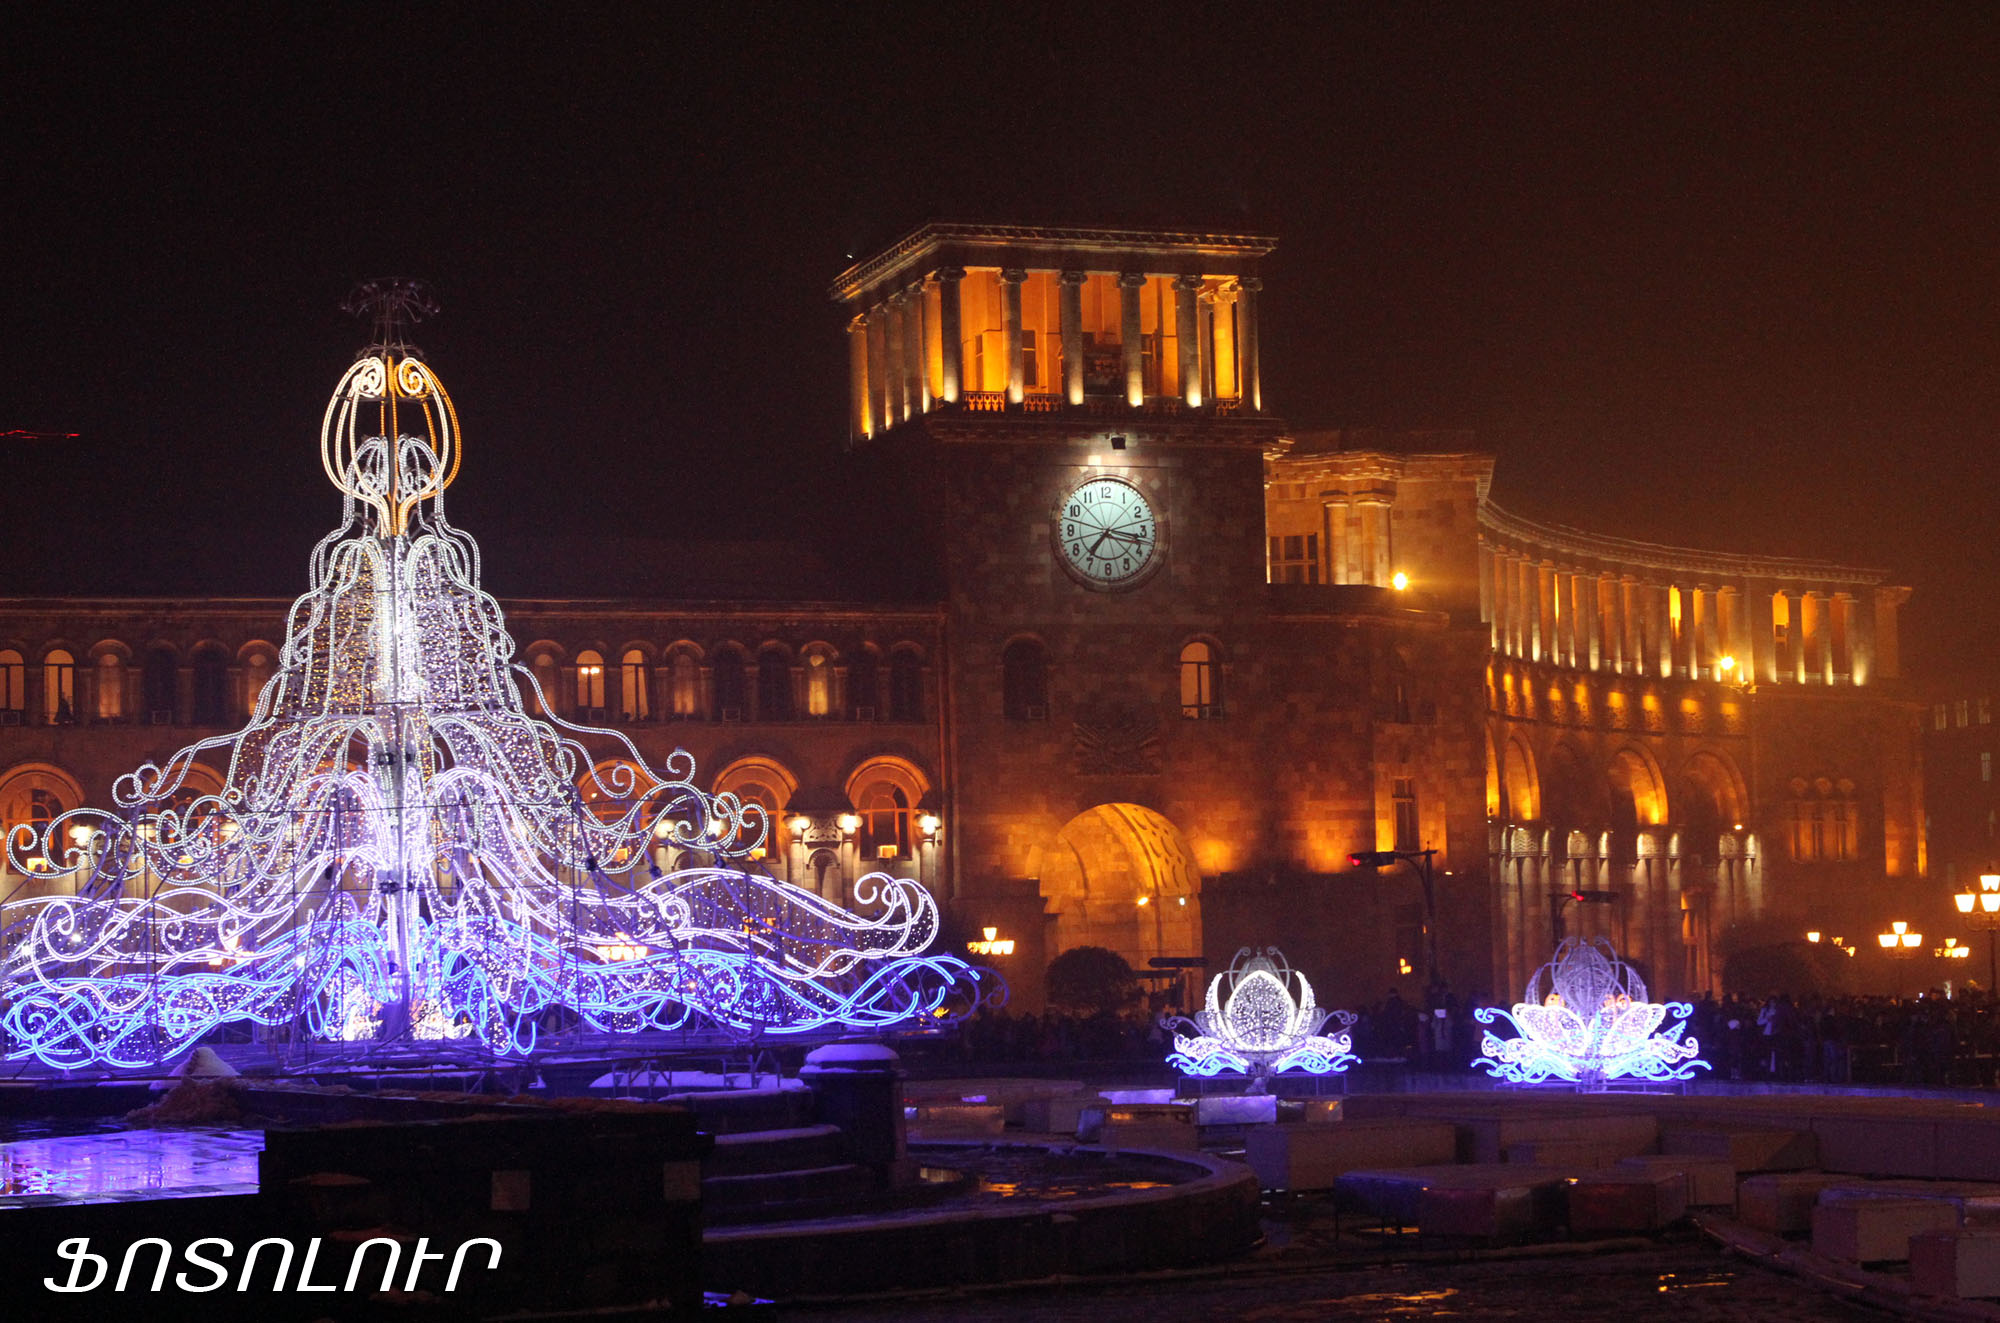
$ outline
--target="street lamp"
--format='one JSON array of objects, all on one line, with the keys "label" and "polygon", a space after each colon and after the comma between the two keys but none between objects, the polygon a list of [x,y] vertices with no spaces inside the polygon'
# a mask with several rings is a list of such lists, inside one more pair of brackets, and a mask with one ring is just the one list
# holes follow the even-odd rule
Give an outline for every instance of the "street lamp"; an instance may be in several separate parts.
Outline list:
[{"label": "street lamp", "polygon": [[1437,933],[1433,864],[1436,849],[1418,850],[1385,850],[1354,852],[1349,855],[1350,864],[1355,867],[1380,868],[1400,861],[1411,864],[1417,871],[1422,885],[1425,907],[1427,943],[1428,985],[1435,988],[1439,983]]},{"label": "street lamp", "polygon": [[1910,932],[1907,921],[1893,921],[1889,931],[1877,934],[1877,940],[1882,949],[1893,958],[1909,958],[1915,956],[1923,941],[1922,933]]},{"label": "street lamp", "polygon": [[1980,889],[1976,892],[1969,890],[1954,894],[1953,900],[1959,913],[1967,917],[1974,927],[1989,932],[1989,972],[1988,995],[1993,995],[2000,978],[1996,978],[1996,966],[2000,966],[2000,957],[1996,957],[1995,945],[2000,943],[2000,873],[1989,873],[1979,876]]}]

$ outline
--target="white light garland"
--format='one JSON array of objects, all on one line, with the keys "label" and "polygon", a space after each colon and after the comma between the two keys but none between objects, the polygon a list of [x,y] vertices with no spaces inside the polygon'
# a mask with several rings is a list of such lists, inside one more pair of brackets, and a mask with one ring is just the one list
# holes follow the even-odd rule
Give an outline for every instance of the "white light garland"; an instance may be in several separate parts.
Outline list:
[{"label": "white light garland", "polygon": [[[1343,1071],[1356,1060],[1347,1028],[1357,1018],[1350,1012],[1318,1009],[1310,984],[1302,974],[1292,970],[1276,947],[1257,951],[1240,948],[1228,970],[1211,980],[1204,1009],[1186,1024],[1197,1031],[1193,1036],[1177,1033],[1169,1063],[1192,1075],[1213,1076],[1226,1071],[1250,1075],[1258,1088],[1272,1075],[1295,1069],[1317,1075]],[[1338,1017],[1341,1027],[1330,1036],[1319,1033],[1328,1019]]]},{"label": "white light garland", "polygon": [[[1550,961],[1530,979],[1522,1001],[1509,1011],[1482,1007],[1474,1013],[1482,1024],[1505,1019],[1519,1035],[1505,1040],[1489,1030],[1483,1037],[1482,1056],[1473,1063],[1512,1083],[1539,1083],[1554,1077],[1591,1090],[1620,1077],[1672,1082],[1689,1078],[1708,1065],[1699,1059],[1696,1040],[1681,1037],[1692,1008],[1684,1003],[1651,1003],[1642,980],[1605,939],[1568,938],[1560,943]],[[1671,1014],[1674,1023],[1660,1028]]]},{"label": "white light garland", "polygon": [[[480,587],[478,546],[444,519],[443,494],[457,470],[460,438],[450,398],[424,363],[378,347],[345,374],[322,424],[322,462],[344,495],[342,524],[313,549],[309,591],[292,606],[278,667],[242,731],[200,741],[118,779],[112,812],[80,808],[6,842],[16,868],[72,878],[76,889],[0,908],[0,1024],[8,1055],[59,1065],[157,1065],[228,1022],[254,1021],[294,1040],[405,1042],[472,1038],[497,1054],[528,1051],[546,1014],[608,1032],[674,1028],[701,1021],[739,1032],[797,1032],[825,1025],[877,1027],[968,1011],[998,981],[953,957],[924,955],[939,926],[935,900],[916,882],[875,874],[855,884],[860,913],[729,863],[763,849],[770,823],[759,805],[697,789],[693,759],[678,750],[656,772],[623,734],[528,715],[521,687],[543,713],[552,707],[515,650],[497,602]],[[647,859],[654,845],[695,850],[711,863],[663,875]],[[195,794],[191,774],[204,757],[227,761],[221,790]]]}]

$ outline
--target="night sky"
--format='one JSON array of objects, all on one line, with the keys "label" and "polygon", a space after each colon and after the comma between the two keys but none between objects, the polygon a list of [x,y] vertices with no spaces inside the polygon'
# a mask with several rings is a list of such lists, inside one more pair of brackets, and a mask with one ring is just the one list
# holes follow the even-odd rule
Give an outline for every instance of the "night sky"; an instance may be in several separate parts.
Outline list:
[{"label": "night sky", "polygon": [[80,436],[0,441],[0,592],[294,593],[338,506],[318,467],[316,430],[328,391],[366,334],[336,306],[357,278],[408,274],[432,281],[445,311],[416,335],[457,400],[470,439],[451,513],[489,548],[489,588],[534,594],[542,534],[761,539],[825,531],[845,438],[845,338],[825,286],[854,257],[928,218],[1254,229],[1280,235],[1264,299],[1265,402],[1298,425],[1471,428],[1500,457],[1495,495],[1516,512],[1614,534],[1885,566],[1917,592],[1905,631],[1913,665],[1932,674],[2000,671],[1996,427],[2000,422],[2000,17],[1973,6],[1347,7],[1305,24],[1253,6],[927,6],[914,17],[877,7],[535,7],[260,6],[203,18],[79,20],[71,5],[11,14],[3,38],[0,428]]}]

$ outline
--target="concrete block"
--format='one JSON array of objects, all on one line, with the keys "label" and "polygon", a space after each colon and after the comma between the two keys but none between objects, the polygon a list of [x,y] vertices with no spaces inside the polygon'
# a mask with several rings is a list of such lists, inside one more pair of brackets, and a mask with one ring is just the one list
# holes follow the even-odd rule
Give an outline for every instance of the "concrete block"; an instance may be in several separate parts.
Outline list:
[{"label": "concrete block", "polygon": [[1107,1119],[1099,1128],[1096,1142],[1110,1150],[1136,1149],[1175,1152],[1199,1152],[1198,1130],[1194,1125],[1156,1117],[1143,1117],[1130,1120]]},{"label": "concrete block", "polygon": [[1424,1234],[1512,1241],[1553,1231],[1564,1221],[1566,1178],[1560,1171],[1513,1164],[1492,1164],[1356,1170],[1342,1176],[1336,1186],[1342,1205],[1370,1212],[1395,1225],[1416,1224]]},{"label": "concrete block", "polygon": [[1193,1104],[1164,1101],[1121,1103],[1114,1101],[1098,1101],[1080,1108],[1076,1137],[1083,1142],[1099,1142],[1106,1128],[1115,1124],[1129,1126],[1140,1123],[1185,1126],[1191,1138],[1195,1130],[1195,1108]]},{"label": "concrete block", "polygon": [[1870,1198],[1822,1202],[1814,1208],[1811,1222],[1813,1252],[1832,1258],[1857,1263],[1905,1261],[1909,1257],[1911,1238],[1924,1231],[1958,1230],[1958,1211],[1945,1201],[1922,1199]]},{"label": "concrete block", "polygon": [[1256,1171],[1261,1186],[1268,1189],[1309,1190],[1333,1188],[1342,1174],[1360,1168],[1398,1168],[1448,1164],[1454,1160],[1456,1134],[1450,1123],[1388,1119],[1260,1127],[1245,1134],[1245,1161]]},{"label": "concrete block", "polygon": [[1819,1172],[1777,1172],[1745,1177],[1738,1185],[1737,1203],[1739,1220],[1754,1228],[1779,1234],[1793,1234],[1809,1230],[1812,1225],[1812,1214],[1822,1190],[1843,1180],[1839,1174]]},{"label": "concrete block", "polygon": [[1212,1095],[1196,1098],[1195,1103],[1197,1125],[1267,1125],[1276,1123],[1278,1099],[1273,1095]]},{"label": "concrete block", "polygon": [[1921,1198],[1949,1203],[1957,1210],[1961,1224],[1969,1222],[1989,1224],[2000,1223],[2000,1185],[1988,1182],[1844,1178],[1822,1190],[1819,1197],[1821,1203],[1852,1198]]},{"label": "concrete block", "polygon": [[1973,1180],[2000,1181],[2000,1120],[1976,1119],[1945,1119],[1935,1123],[1936,1145],[1943,1168],[1938,1174]]},{"label": "concrete block", "polygon": [[1961,1228],[1954,1230],[1924,1231],[1912,1236],[1909,1243],[1910,1277],[1914,1290],[1920,1294],[1951,1299],[2000,1298],[2000,1227]]},{"label": "concrete block", "polygon": [[1818,1147],[1811,1131],[1724,1127],[1670,1126],[1662,1129],[1660,1150],[1663,1154],[1727,1158],[1738,1172],[1811,1170],[1818,1167]]},{"label": "concrete block", "polygon": [[1103,1100],[1093,1092],[1066,1095],[1030,1097],[1022,1100],[1019,1106],[1019,1124],[1026,1130],[1039,1133],[1072,1135],[1077,1132],[1083,1110],[1088,1107],[1101,1107]]},{"label": "concrete block", "polygon": [[1928,1119],[1906,1120],[1882,1116],[1821,1116],[1813,1119],[1821,1169],[1861,1175],[1928,1179],[1959,1174],[1956,1170],[1942,1171],[1938,1168],[1935,1121]]},{"label": "concrete block", "polygon": [[1504,1156],[1506,1162],[1584,1170],[1611,1167],[1626,1155],[1622,1145],[1609,1145],[1588,1140],[1541,1139],[1520,1141],[1507,1146]]},{"label": "concrete block", "polygon": [[1604,1171],[1571,1179],[1567,1193],[1569,1224],[1573,1235],[1581,1237],[1662,1230],[1684,1216],[1687,1208],[1687,1182],[1682,1172],[1626,1170]]},{"label": "concrete block", "polygon": [[1736,1203],[1737,1179],[1735,1166],[1726,1158],[1662,1154],[1634,1156],[1622,1159],[1615,1165],[1622,1170],[1648,1172],[1677,1172],[1684,1178],[1686,1204],[1691,1207],[1734,1207]]},{"label": "concrete block", "polygon": [[1658,1122],[1651,1114],[1592,1113],[1580,1111],[1543,1113],[1483,1114],[1464,1110],[1432,1113],[1439,1119],[1449,1119],[1459,1128],[1459,1158],[1468,1163],[1495,1164],[1503,1161],[1509,1146],[1526,1141],[1549,1140],[1594,1144],[1614,1151],[1613,1158],[1654,1151],[1658,1141]]},{"label": "concrete block", "polygon": [[1004,1135],[1005,1121],[1003,1107],[994,1104],[942,1103],[926,1103],[905,1108],[905,1115],[910,1132],[925,1138],[996,1138]]}]

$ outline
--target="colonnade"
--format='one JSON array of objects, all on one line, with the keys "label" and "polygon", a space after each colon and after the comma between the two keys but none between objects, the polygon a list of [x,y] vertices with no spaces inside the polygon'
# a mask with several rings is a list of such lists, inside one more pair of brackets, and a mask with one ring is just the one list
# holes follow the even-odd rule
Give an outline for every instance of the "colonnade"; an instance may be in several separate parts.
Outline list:
[{"label": "colonnade", "polygon": [[1622,544],[1560,546],[1519,537],[1510,517],[1494,512],[1492,523],[1484,513],[1479,562],[1482,617],[1490,626],[1495,654],[1574,669],[1627,675],[1758,683],[1861,685],[1898,675],[1896,611],[1908,591],[1839,567],[1690,555],[1682,564],[1655,557],[1618,557]]},{"label": "colonnade", "polygon": [[[850,434],[856,439],[873,435],[943,405],[971,403],[966,385],[961,287],[968,268],[948,265],[875,296],[848,324],[851,399]],[[1022,266],[998,269],[1006,375],[1004,400],[978,399],[982,407],[1006,405],[1045,409],[1085,403],[1085,360],[1082,289],[1092,274],[1113,274],[1119,294],[1121,374],[1125,402],[1134,408],[1147,404],[1141,293],[1153,275],[1143,272],[1096,273],[1075,267],[1056,270],[1062,375],[1058,394],[1028,396],[1022,290],[1032,272]],[[1179,274],[1173,277],[1179,405],[1202,408],[1216,376],[1216,359],[1225,355],[1239,408],[1262,411],[1257,308],[1262,280],[1250,274],[1211,282],[1200,275]]]}]

